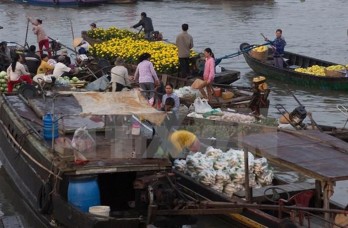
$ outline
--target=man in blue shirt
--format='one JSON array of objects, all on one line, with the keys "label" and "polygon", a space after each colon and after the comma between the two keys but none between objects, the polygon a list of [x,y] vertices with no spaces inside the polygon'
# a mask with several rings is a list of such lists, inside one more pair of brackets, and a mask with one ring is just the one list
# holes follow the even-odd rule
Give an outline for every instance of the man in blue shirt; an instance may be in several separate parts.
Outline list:
[{"label": "man in blue shirt", "polygon": [[[286,42],[283,36],[282,35],[282,31],[281,29],[277,29],[276,32],[276,37],[272,42],[271,40],[270,42],[273,47],[274,51],[273,55],[274,59],[274,66],[279,68],[283,68],[284,60],[283,61],[284,49],[286,45]],[[265,39],[267,41],[269,41],[266,37]]]}]

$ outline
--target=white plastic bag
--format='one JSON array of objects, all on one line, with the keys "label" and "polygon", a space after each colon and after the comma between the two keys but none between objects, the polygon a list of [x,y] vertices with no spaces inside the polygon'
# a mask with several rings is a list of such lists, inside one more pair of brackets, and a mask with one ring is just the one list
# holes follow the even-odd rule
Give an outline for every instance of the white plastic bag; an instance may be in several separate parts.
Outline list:
[{"label": "white plastic bag", "polygon": [[89,134],[87,129],[85,128],[87,127],[81,127],[77,129],[76,128],[72,141],[72,147],[78,151],[82,153],[87,152],[89,152],[95,148],[95,141],[91,135]]},{"label": "white plastic bag", "polygon": [[195,112],[198,113],[204,113],[209,112],[213,110],[211,106],[210,106],[207,101],[208,100],[202,99],[199,97],[197,97],[194,102]]}]

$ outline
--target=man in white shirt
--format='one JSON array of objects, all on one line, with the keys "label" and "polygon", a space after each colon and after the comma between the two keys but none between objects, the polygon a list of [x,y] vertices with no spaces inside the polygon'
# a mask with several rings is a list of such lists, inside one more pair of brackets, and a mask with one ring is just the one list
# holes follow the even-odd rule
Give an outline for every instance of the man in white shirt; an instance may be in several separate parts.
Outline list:
[{"label": "man in white shirt", "polygon": [[67,66],[63,63],[65,59],[64,56],[59,56],[58,59],[58,63],[55,65],[53,73],[53,76],[57,78],[57,79],[62,76],[67,76],[71,75],[72,71],[72,69],[71,68]]}]

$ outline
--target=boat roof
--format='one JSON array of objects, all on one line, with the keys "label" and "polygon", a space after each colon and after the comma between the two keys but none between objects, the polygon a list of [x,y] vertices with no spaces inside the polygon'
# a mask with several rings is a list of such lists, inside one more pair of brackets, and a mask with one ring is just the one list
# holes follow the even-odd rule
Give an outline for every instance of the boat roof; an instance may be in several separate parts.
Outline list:
[{"label": "boat roof", "polygon": [[342,140],[316,130],[297,131],[287,130],[281,130],[276,132],[271,132],[259,134],[252,134],[241,138],[241,142],[243,147],[259,156],[265,157],[274,164],[281,166],[286,167],[303,174],[321,181],[331,181],[348,180],[348,144]]},{"label": "boat roof", "polygon": [[138,116],[142,119],[146,119],[155,124],[160,125],[163,121],[167,113],[160,111],[156,110],[155,108],[149,105],[147,100],[142,96],[140,91],[132,90],[131,91],[113,92],[107,92],[103,93],[99,92],[60,92],[60,94],[65,95],[73,95],[81,107],[82,110],[79,115],[134,115]]}]

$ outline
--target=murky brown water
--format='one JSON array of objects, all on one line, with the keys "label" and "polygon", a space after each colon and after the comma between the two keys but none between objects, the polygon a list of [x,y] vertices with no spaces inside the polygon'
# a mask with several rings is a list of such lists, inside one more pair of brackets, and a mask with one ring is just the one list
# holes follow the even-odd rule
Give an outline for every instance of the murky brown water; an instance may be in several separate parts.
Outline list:
[{"label": "murky brown water", "polygon": [[[264,42],[260,32],[271,38],[273,38],[275,29],[281,28],[288,44],[285,49],[306,55],[343,64],[348,64],[347,11],[346,0],[291,0],[265,1],[201,0],[164,0],[162,1],[141,1],[133,5],[104,5],[99,7],[78,9],[56,8],[46,8],[22,5],[1,0],[0,15],[1,26],[5,27],[0,32],[0,40],[15,41],[24,45],[27,22],[25,16],[40,17],[50,37],[59,39],[64,44],[71,46],[73,31],[75,36],[79,36],[81,30],[88,30],[90,22],[95,22],[98,26],[103,27],[115,26],[123,28],[128,28],[139,20],[140,12],[145,11],[153,20],[155,29],[163,33],[164,37],[170,41],[174,41],[176,35],[180,32],[182,23],[188,23],[190,27],[189,31],[193,36],[196,51],[200,51],[207,47],[211,47],[217,58],[238,51],[239,45],[244,42],[260,44]],[[297,104],[285,89],[289,87],[306,107],[311,112],[318,123],[342,126],[347,117],[337,111],[336,104],[348,105],[347,92],[311,90],[282,84],[274,80],[267,80],[271,90],[271,104],[285,104],[288,110],[292,110]],[[243,76],[236,84],[246,86],[255,75],[246,64],[243,57],[238,57],[233,59],[223,60],[221,65],[241,71]],[[344,204],[348,204],[348,183],[339,182],[334,199]],[[29,29],[28,38],[29,45],[37,43],[34,36]],[[272,116],[277,116],[277,111],[272,107],[270,111]]]}]

